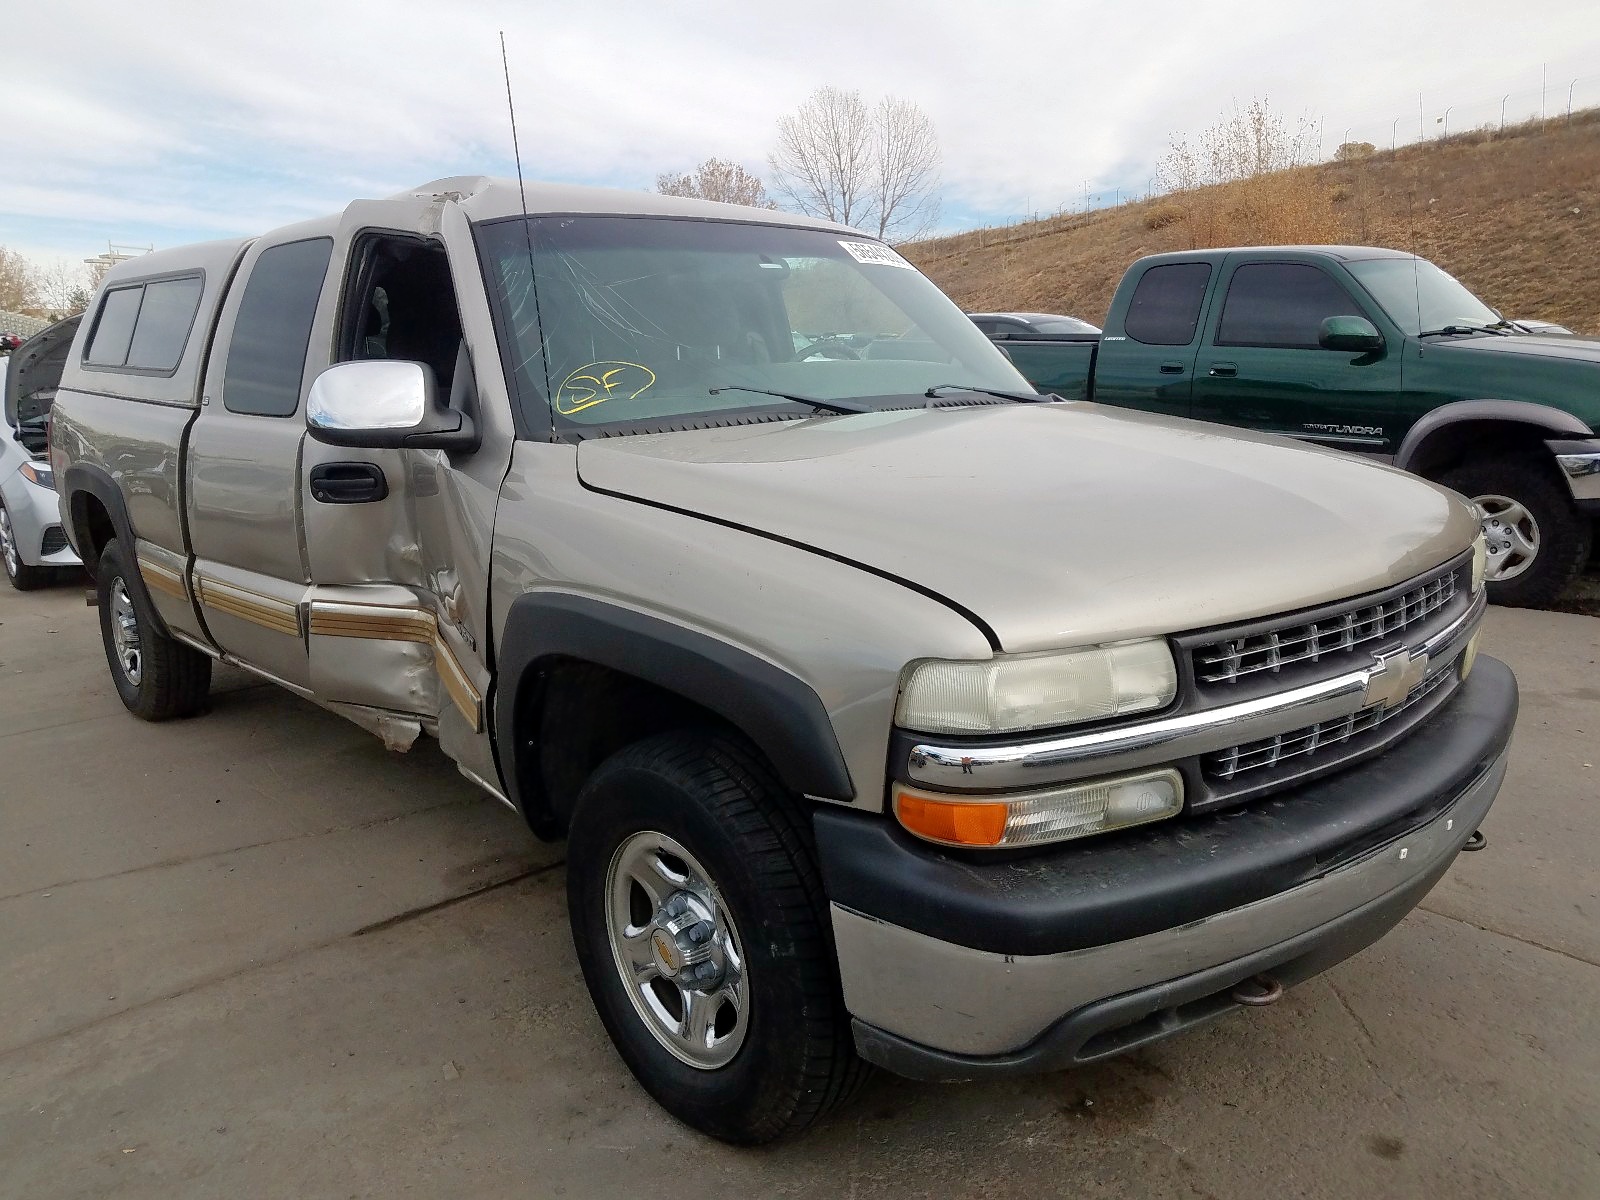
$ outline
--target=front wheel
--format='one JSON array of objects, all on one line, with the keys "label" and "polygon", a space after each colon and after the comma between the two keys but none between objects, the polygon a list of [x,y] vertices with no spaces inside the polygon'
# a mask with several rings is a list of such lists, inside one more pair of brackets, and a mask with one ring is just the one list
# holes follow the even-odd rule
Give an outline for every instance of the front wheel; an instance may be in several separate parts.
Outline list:
[{"label": "front wheel", "polygon": [[51,582],[53,575],[52,568],[31,566],[22,561],[20,549],[10,515],[2,499],[0,501],[0,560],[3,564],[7,579],[14,588],[24,591],[38,589]]},{"label": "front wheel", "polygon": [[1469,462],[1443,475],[1438,481],[1472,499],[1479,509],[1488,552],[1485,577],[1490,601],[1505,606],[1542,607],[1554,602],[1587,562],[1593,533],[1591,522],[1575,508],[1555,472],[1544,461],[1529,457]]},{"label": "front wheel", "polygon": [[592,1000],[621,1057],[645,1089],[674,1116],[705,1133],[733,1143],[754,1144],[797,1133],[851,1094],[867,1072],[854,1050],[839,991],[828,929],[826,904],[806,821],[757,756],[728,740],[709,734],[668,734],[626,747],[599,767],[584,787],[572,818],[568,850],[569,909],[575,946]]},{"label": "front wheel", "polygon": [[145,720],[156,721],[192,715],[201,709],[209,693],[212,660],[198,651],[175,640],[158,628],[155,617],[142,598],[142,590],[130,585],[131,571],[126,553],[119,541],[110,542],[101,554],[96,577],[98,602],[103,641],[113,682],[126,708]]}]

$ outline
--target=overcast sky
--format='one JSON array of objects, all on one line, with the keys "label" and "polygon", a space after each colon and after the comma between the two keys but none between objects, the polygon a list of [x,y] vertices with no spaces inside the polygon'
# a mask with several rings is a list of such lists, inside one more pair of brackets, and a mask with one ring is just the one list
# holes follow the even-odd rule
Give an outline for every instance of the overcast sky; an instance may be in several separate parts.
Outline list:
[{"label": "overcast sky", "polygon": [[657,174],[720,155],[763,174],[776,120],[825,83],[913,100],[934,119],[944,151],[943,228],[954,229],[1082,204],[1085,190],[1105,200],[1144,190],[1170,135],[1208,125],[1233,101],[1265,94],[1279,111],[1321,118],[1327,154],[1346,136],[1383,145],[1439,133],[1447,104],[1451,129],[1497,121],[1505,94],[1509,121],[1540,112],[1542,76],[1550,115],[1564,113],[1572,80],[1576,107],[1600,104],[1600,2],[1543,0],[1536,4],[1347,0],[1343,3],[1152,0],[1130,3],[820,0],[778,5],[749,0],[612,0],[608,3],[283,0],[270,4],[11,2],[0,32],[0,243],[33,255],[81,258],[112,242],[162,245],[255,232],[438,177],[513,170],[496,30],[506,30],[528,177],[650,189]]}]

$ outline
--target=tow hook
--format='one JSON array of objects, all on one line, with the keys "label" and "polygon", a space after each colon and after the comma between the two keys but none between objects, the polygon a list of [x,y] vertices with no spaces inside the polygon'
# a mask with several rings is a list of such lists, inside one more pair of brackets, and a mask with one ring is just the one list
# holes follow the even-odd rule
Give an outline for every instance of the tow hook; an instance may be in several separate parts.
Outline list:
[{"label": "tow hook", "polygon": [[1258,974],[1240,982],[1234,987],[1229,997],[1236,1003],[1243,1005],[1261,1007],[1276,1003],[1284,995],[1284,988],[1281,982],[1266,974]]},{"label": "tow hook", "polygon": [[1473,852],[1485,849],[1487,845],[1487,839],[1481,830],[1475,830],[1462,846],[1462,852]]}]

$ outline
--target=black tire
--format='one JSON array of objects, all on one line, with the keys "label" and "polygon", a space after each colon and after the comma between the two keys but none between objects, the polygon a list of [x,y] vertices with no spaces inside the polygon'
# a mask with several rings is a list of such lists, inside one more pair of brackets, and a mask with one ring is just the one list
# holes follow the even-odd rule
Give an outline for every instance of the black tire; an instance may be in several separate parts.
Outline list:
[{"label": "black tire", "polygon": [[11,536],[10,517],[2,499],[0,502],[0,519],[5,522],[4,536],[9,545],[9,550],[0,554],[0,564],[3,564],[6,576],[12,587],[20,591],[36,590],[55,582],[57,576],[54,568],[27,565],[21,561],[19,550],[10,541]]},{"label": "black tire", "polygon": [[[645,1090],[679,1120],[714,1137],[737,1144],[758,1144],[798,1133],[853,1094],[869,1071],[856,1055],[839,988],[824,893],[806,815],[783,790],[759,757],[728,739],[708,733],[682,732],[649,738],[619,751],[594,772],[578,797],[568,839],[569,912],[577,955],[593,1002],[618,1052]],[[712,1069],[680,1061],[654,1033],[636,1007],[613,954],[607,927],[606,894],[611,863],[631,838],[647,831],[673,838],[705,868],[741,938],[748,989],[748,1020],[743,1041],[727,1064]]]},{"label": "black tire", "polygon": [[[124,705],[135,715],[152,722],[194,715],[203,708],[209,691],[212,663],[209,657],[169,637],[161,628],[144,600],[143,588],[129,582],[132,577],[127,554],[120,541],[112,540],[101,553],[96,578],[98,604],[103,642],[113,683]],[[130,671],[120,658],[113,629],[114,605],[121,610],[120,596],[125,595],[133,613],[139,658],[136,671]]]},{"label": "black tire", "polygon": [[1515,577],[1487,582],[1488,597],[1493,604],[1517,607],[1545,607],[1555,601],[1588,561],[1594,525],[1577,510],[1551,464],[1535,456],[1470,461],[1444,474],[1438,481],[1471,499],[1502,496],[1523,505],[1538,527],[1538,550]]}]

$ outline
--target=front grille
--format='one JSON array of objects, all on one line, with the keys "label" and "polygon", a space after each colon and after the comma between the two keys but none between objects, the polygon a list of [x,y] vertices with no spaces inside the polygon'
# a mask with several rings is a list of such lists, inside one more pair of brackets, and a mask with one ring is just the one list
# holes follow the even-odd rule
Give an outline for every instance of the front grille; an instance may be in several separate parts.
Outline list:
[{"label": "front grille", "polygon": [[1223,782],[1230,781],[1247,772],[1276,767],[1290,760],[1305,759],[1308,766],[1319,765],[1318,759],[1341,760],[1362,754],[1377,738],[1367,736],[1420,704],[1454,678],[1456,664],[1454,660],[1428,676],[1393,707],[1373,706],[1352,714],[1282,734],[1245,743],[1203,756],[1201,760],[1202,771],[1208,780]]},{"label": "front grille", "polygon": [[53,525],[46,528],[43,535],[40,554],[44,556],[54,554],[66,548],[68,544],[62,525]]},{"label": "front grille", "polygon": [[1355,601],[1344,607],[1319,610],[1312,620],[1290,618],[1261,627],[1252,627],[1237,635],[1196,645],[1191,652],[1195,681],[1200,687],[1228,686],[1257,675],[1296,676],[1311,674],[1315,664],[1352,656],[1359,647],[1395,636],[1445,608],[1457,596],[1463,567],[1457,566],[1384,598],[1369,602]]}]

